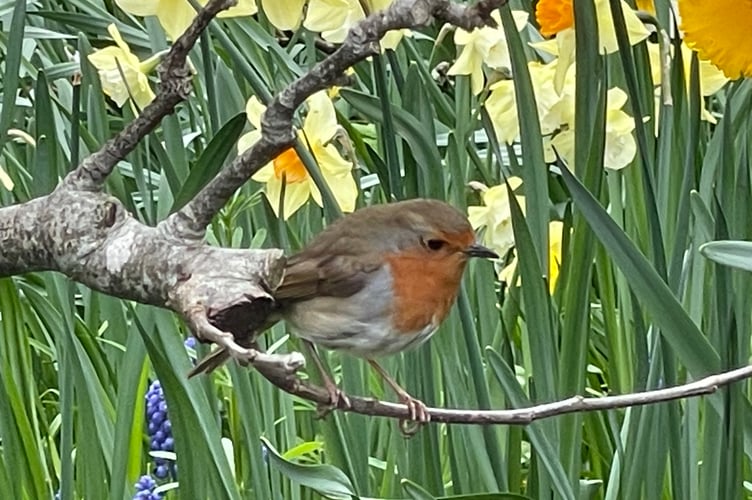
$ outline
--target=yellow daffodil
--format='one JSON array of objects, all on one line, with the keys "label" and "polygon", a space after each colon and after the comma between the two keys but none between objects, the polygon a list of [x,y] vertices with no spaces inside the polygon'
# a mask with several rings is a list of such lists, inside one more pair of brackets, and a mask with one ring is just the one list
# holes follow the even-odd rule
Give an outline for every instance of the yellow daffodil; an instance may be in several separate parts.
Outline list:
[{"label": "yellow daffodil", "polygon": [[[322,38],[331,43],[342,43],[351,27],[371,13],[386,9],[394,0],[262,0],[262,7],[267,17],[274,26],[281,30],[295,30],[302,24],[307,29],[314,32],[321,33]],[[406,30],[395,30],[387,33],[381,40],[381,46],[385,49],[392,49],[396,47]]]},{"label": "yellow daffodil", "polygon": [[14,187],[14,183],[10,177],[5,171],[1,165],[0,168],[0,182],[7,191],[12,191]]},{"label": "yellow daffodil", "polygon": [[[307,144],[320,169],[324,179],[331,190],[342,211],[351,213],[354,209],[358,191],[352,172],[352,164],[344,159],[332,143],[339,130],[333,105],[325,91],[320,91],[307,99],[308,112],[299,136],[303,143]],[[286,220],[311,197],[319,206],[323,206],[321,194],[295,150],[290,148],[259,170],[252,178],[265,184],[265,193],[275,213],[279,215],[280,199],[284,189],[283,213]],[[242,153],[257,141],[260,136],[260,128],[261,116],[265,109],[255,96],[249,99],[246,108],[246,113],[249,121],[256,129],[241,137],[238,143],[238,150]]]},{"label": "yellow daffodil", "polygon": [[[556,59],[546,65],[536,62],[530,62],[528,66],[535,96],[539,120],[545,148],[547,162],[555,159],[553,148],[566,160],[573,161],[575,122],[575,69],[572,65],[568,71],[561,90],[555,92],[554,83],[558,61]],[[611,169],[620,169],[630,164],[636,153],[636,143],[633,135],[634,119],[622,110],[627,100],[627,94],[619,88],[611,88],[607,95],[606,138],[604,166]],[[498,140],[510,144],[519,140],[519,123],[513,81],[502,81],[493,85],[485,106],[494,127]]]},{"label": "yellow daffodil", "polygon": [[[724,87],[729,80],[725,73],[710,61],[699,56],[698,61],[699,65],[700,93],[705,97],[713,95]],[[691,69],[692,51],[684,42],[681,47],[684,66],[684,73],[688,87],[690,79],[689,77]]]},{"label": "yellow daffodil", "polygon": [[97,69],[101,82],[103,92],[111,98],[121,107],[131,96],[138,107],[142,109],[154,99],[154,94],[149,84],[147,73],[155,68],[160,56],[154,56],[142,62],[130,50],[114,24],[109,24],[108,31],[116,45],[97,50],[88,56],[90,63]]},{"label": "yellow daffodil", "polygon": [[[502,258],[514,245],[514,239],[507,186],[503,184],[489,188],[480,184],[475,185],[481,190],[482,206],[468,206],[468,218],[474,229],[485,228],[483,239],[484,244],[498,253]],[[508,182],[513,190],[517,189],[523,181],[517,177],[509,177]],[[517,200],[524,209],[524,198],[518,195]]]},{"label": "yellow daffodil", "polygon": [[638,10],[646,11],[654,16],[656,12],[655,9],[654,0],[636,0],[636,6]]},{"label": "yellow daffodil", "polygon": [[[448,71],[448,75],[470,75],[472,92],[477,95],[483,90],[484,84],[483,64],[493,69],[507,68],[511,66],[510,58],[504,31],[502,27],[499,11],[495,10],[491,14],[492,18],[498,23],[496,28],[487,27],[477,28],[470,32],[460,29],[455,30],[454,40],[455,44],[462,49],[455,62]],[[528,14],[523,11],[512,11],[516,29],[520,32],[528,22]]]},{"label": "yellow daffodil", "polygon": [[698,52],[701,58],[709,60],[724,72],[727,77],[733,79],[752,76],[752,37],[750,37],[749,28],[752,24],[752,4],[748,1],[720,0],[679,0],[678,6],[681,19],[681,28],[684,33],[687,45]]},{"label": "yellow daffodil", "polygon": [[[115,0],[118,6],[128,13],[139,16],[156,16],[170,39],[175,40],[184,32],[196,16],[196,11],[188,0]],[[254,14],[258,11],[255,0],[238,0],[237,5],[219,13],[218,18],[249,16]],[[200,5],[205,5],[209,0],[197,0]]]},{"label": "yellow daffodil", "polygon": [[[261,0],[261,7],[268,20],[278,29],[282,31],[289,31],[298,29],[303,18],[303,13],[307,0]],[[331,0],[340,4],[345,4],[347,0]],[[314,0],[310,1],[314,4]]]},{"label": "yellow daffodil", "polygon": [[[493,123],[498,140],[511,144],[519,138],[519,126],[514,84],[512,80],[503,80],[492,85],[490,94],[485,102],[485,106]],[[536,99],[537,108],[543,135],[550,134],[560,126],[559,120],[551,114],[554,107],[560,100],[560,96],[554,91],[554,77],[556,70],[556,64],[550,63],[545,65],[538,62],[529,62],[528,67]]]},{"label": "yellow daffodil", "polygon": [[[603,166],[613,170],[624,168],[630,164],[636,155],[636,143],[633,133],[635,126],[634,119],[621,109],[627,101],[627,95],[621,88],[613,87],[607,93],[606,126],[605,130],[606,134]],[[574,107],[572,101],[568,126],[562,131],[556,134],[551,141],[551,145],[556,149],[557,153],[570,163],[574,160]]]},{"label": "yellow daffodil", "polygon": [[[511,215],[510,202],[506,184],[501,184],[490,188],[478,183],[473,183],[473,187],[480,188],[483,206],[468,206],[468,217],[474,229],[486,228],[483,235],[483,243],[503,257],[515,246],[514,236]],[[562,239],[563,223],[559,221],[550,221],[549,226],[549,287],[550,293],[554,292],[562,259]],[[513,278],[517,264],[516,255],[509,264],[499,270],[499,276],[501,280],[510,283]],[[517,189],[523,181],[517,177],[509,177],[508,182],[513,190]],[[524,212],[524,196],[515,196]]]},{"label": "yellow daffodil", "polygon": [[[548,254],[549,258],[548,277],[549,293],[553,295],[558,280],[562,259],[563,225],[562,221],[551,221],[549,224],[549,249]],[[499,274],[500,279],[511,285],[517,266],[518,259],[516,255],[507,267],[502,269]],[[519,279],[517,285],[520,285]]]},{"label": "yellow daffodil", "polygon": [[[383,10],[390,6],[393,0],[312,0],[309,4],[304,25],[309,30],[321,33],[322,38],[331,43],[342,43],[351,27],[366,17],[367,14]],[[394,30],[385,34],[380,43],[382,49],[394,49],[400,42],[404,34],[409,33],[409,30]]]},{"label": "yellow daffodil", "polygon": [[[722,71],[709,61],[701,58],[698,53],[699,71],[699,80],[700,94],[704,97],[708,97],[716,93],[722,89],[729,80]],[[663,73],[660,58],[660,52],[658,44],[652,43],[648,45],[648,51],[651,68],[651,73],[655,86],[661,85]],[[689,92],[691,64],[693,55],[693,51],[683,42],[681,48],[686,90]],[[703,107],[701,113],[701,118],[713,124],[717,123],[717,119],[709,112],[702,101]],[[671,49],[673,55],[673,45]],[[656,99],[660,96],[656,95]]]},{"label": "yellow daffodil", "polygon": [[[536,19],[544,36],[556,36],[555,40],[540,42],[530,45],[559,57],[558,70],[555,81],[556,90],[560,92],[568,69],[574,61],[575,49],[574,20],[572,0],[540,0],[536,6]],[[610,7],[609,0],[594,0],[597,21],[599,50],[603,54],[610,54],[619,50]],[[646,39],[650,33],[637,16],[635,11],[622,0],[621,3],[629,41],[631,45],[635,45]]]},{"label": "yellow daffodil", "polygon": [[607,95],[605,152],[604,150],[604,167],[612,169],[621,169],[630,164],[635,157],[637,149],[636,142],[633,133],[635,126],[634,118],[622,110],[627,101],[627,94],[621,88],[615,87],[608,90]]}]

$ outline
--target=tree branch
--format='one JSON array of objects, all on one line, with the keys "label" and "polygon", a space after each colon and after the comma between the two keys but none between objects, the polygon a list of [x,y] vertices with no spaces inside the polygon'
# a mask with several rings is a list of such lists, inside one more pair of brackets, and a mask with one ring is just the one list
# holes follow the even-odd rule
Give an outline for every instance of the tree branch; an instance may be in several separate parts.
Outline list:
[{"label": "tree branch", "polygon": [[236,4],[237,0],[211,0],[200,10],[187,30],[175,41],[159,67],[160,84],[158,92],[153,101],[143,109],[141,113],[121,131],[107,142],[96,152],[87,157],[78,167],[67,175],[64,182],[69,188],[86,191],[99,191],[117,163],[134,150],[138,143],[158,125],[165,116],[172,113],[176,105],[187,98],[190,93],[192,73],[186,62],[188,54],[211,20],[220,12]]},{"label": "tree branch", "polygon": [[[502,410],[488,410],[427,408],[432,422],[460,424],[492,424],[525,425],[544,418],[573,413],[596,411],[646,405],[715,393],[721,387],[752,377],[752,364],[741,368],[709,376],[696,381],[673,387],[620,395],[597,398],[586,398],[582,396],[575,396],[555,402],[541,404],[525,408]],[[272,369],[265,366],[256,366],[257,370],[272,383],[291,394],[324,406],[329,404],[329,395],[325,389],[302,380],[293,378],[286,374],[280,374],[280,368]],[[404,405],[355,396],[348,394],[350,406],[346,406],[341,398],[335,409],[365,415],[386,417],[404,420],[409,418],[408,408]]]},{"label": "tree branch", "polygon": [[508,0],[482,0],[471,6],[462,6],[447,0],[396,0],[389,8],[372,14],[351,28],[343,44],[334,52],[280,92],[269,104],[262,118],[262,131],[261,138],[220,173],[195,197],[178,212],[164,222],[169,232],[185,238],[200,238],[213,217],[226,203],[235,191],[263,166],[294,144],[296,137],[293,126],[294,112],[307,98],[316,92],[334,86],[343,76],[345,71],[357,63],[380,52],[379,40],[390,30],[419,27],[427,24],[434,19],[453,23],[468,29],[496,24],[489,14],[492,10],[506,4]]}]

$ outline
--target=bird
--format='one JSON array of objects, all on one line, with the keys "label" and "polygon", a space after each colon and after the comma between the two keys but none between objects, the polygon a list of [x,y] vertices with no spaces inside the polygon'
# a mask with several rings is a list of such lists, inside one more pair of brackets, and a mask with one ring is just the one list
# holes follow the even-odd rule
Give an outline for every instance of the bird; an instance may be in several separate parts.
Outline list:
[{"label": "bird", "polygon": [[[446,202],[430,199],[418,198],[391,203],[371,205],[339,218],[319,233],[299,252],[288,258],[280,284],[273,292],[274,308],[264,325],[264,329],[281,320],[285,321],[293,333],[302,339],[312,355],[333,406],[342,398],[347,406],[350,402],[326,372],[316,351],[317,346],[365,359],[395,392],[402,403],[406,405],[413,421],[423,423],[431,420],[425,404],[408,393],[382,368],[376,359],[420,346],[431,337],[448,314],[456,299],[466,264],[471,257],[498,258],[496,253],[478,242],[473,228],[464,214]],[[199,362],[188,376],[211,371],[230,358],[226,351],[218,349]]]}]

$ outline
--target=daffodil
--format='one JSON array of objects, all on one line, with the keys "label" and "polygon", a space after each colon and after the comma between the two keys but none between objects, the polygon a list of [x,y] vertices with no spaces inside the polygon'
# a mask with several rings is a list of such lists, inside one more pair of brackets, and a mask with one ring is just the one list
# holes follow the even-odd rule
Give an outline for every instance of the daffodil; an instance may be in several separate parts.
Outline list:
[{"label": "daffodil", "polygon": [[636,0],[636,5],[637,9],[647,12],[653,15],[656,13],[655,9],[654,0]]},{"label": "daffodil", "polygon": [[[572,0],[540,0],[536,6],[536,19],[544,36],[556,36],[555,40],[540,42],[530,45],[559,57],[558,71],[555,81],[556,90],[560,92],[567,70],[574,61],[575,49],[574,20]],[[610,54],[618,51],[618,45],[609,0],[593,0],[597,19],[599,51],[603,54]],[[621,0],[621,4],[630,45],[635,45],[646,39],[651,34],[637,16],[636,12],[625,2]]]},{"label": "daffodil", "polygon": [[[352,173],[352,164],[342,157],[332,142],[339,130],[333,105],[325,91],[319,91],[307,99],[308,112],[304,120],[302,129],[298,134],[303,143],[307,144],[321,171],[322,175],[343,212],[353,212],[358,192]],[[286,220],[311,197],[319,206],[323,206],[321,193],[294,149],[290,148],[259,170],[252,178],[257,181],[265,184],[265,193],[275,213],[279,215],[280,202],[284,190],[283,215]],[[238,149],[241,153],[253,145],[260,137],[261,116],[266,109],[255,96],[249,99],[246,106],[246,113],[249,121],[255,129],[241,137],[238,143]]]},{"label": "daffodil", "polygon": [[[477,188],[481,190],[482,206],[468,206],[468,217],[474,229],[486,228],[483,235],[484,244],[498,253],[502,257],[508,253],[515,245],[510,206],[509,193],[506,184],[489,187],[474,183]],[[559,221],[550,221],[549,226],[549,267],[548,272],[550,294],[554,291],[559,274],[562,258],[562,239],[563,223]],[[498,270],[500,279],[508,283],[512,281],[517,265],[517,259],[515,255],[510,264]],[[519,177],[510,177],[507,181],[510,187],[515,190],[523,183]],[[524,196],[515,196],[524,212]]]},{"label": "daffodil", "polygon": [[572,0],[539,0],[536,5],[536,20],[540,28],[540,32],[543,36],[548,37],[554,36],[558,33],[574,27],[574,13]]},{"label": "daffodil", "polygon": [[[553,148],[561,156],[570,162],[574,160],[575,102],[575,70],[573,66],[569,68],[561,90],[557,92],[554,88],[554,82],[558,61],[556,58],[546,65],[536,62],[529,62],[528,67],[533,87],[541,130],[543,136],[547,162],[555,159]],[[607,92],[606,135],[604,166],[611,169],[620,169],[631,163],[636,153],[636,144],[633,134],[635,120],[622,109],[628,99],[626,93],[618,88],[612,88]],[[493,85],[485,106],[499,141],[511,144],[519,139],[519,125],[514,86],[511,81],[503,81]]]},{"label": "daffodil", "polygon": [[[606,133],[603,166],[614,170],[623,168],[630,164],[636,155],[636,143],[633,133],[635,126],[634,119],[622,109],[627,100],[627,95],[621,88],[613,87],[607,93],[607,102],[605,132]],[[569,125],[553,137],[551,144],[562,157],[571,163],[574,158],[574,105],[570,109]]]},{"label": "daffodil", "polygon": [[116,45],[97,50],[88,56],[90,63],[97,69],[101,82],[103,92],[114,100],[120,108],[131,96],[138,107],[142,109],[154,99],[154,94],[149,84],[147,73],[155,68],[160,56],[154,56],[142,62],[130,50],[114,24],[109,24],[108,31]]},{"label": "daffodil", "polygon": [[[492,69],[507,68],[511,66],[510,57],[503,28],[501,26],[500,12],[496,10],[491,13],[491,17],[498,23],[496,28],[486,26],[474,29],[471,33],[460,28],[455,31],[454,40],[455,44],[462,49],[454,64],[449,68],[448,75],[470,75],[472,92],[477,95],[483,90],[484,84],[483,64]],[[528,22],[528,14],[523,11],[512,11],[516,29],[520,32]]]},{"label": "daffodil", "polygon": [[[298,29],[303,18],[304,10],[307,0],[261,0],[261,7],[268,20],[278,29],[284,31],[289,31]],[[347,0],[331,0],[339,4],[345,4]]]},{"label": "daffodil", "polygon": [[[549,248],[548,255],[549,259],[548,276],[549,293],[553,295],[558,279],[562,261],[563,223],[560,221],[551,221],[549,224]],[[518,259],[516,255],[512,260],[509,265],[502,269],[499,274],[500,279],[510,284],[513,279],[518,263]],[[519,285],[519,279],[517,284]]]},{"label": "daffodil", "polygon": [[637,149],[636,142],[633,133],[635,126],[634,118],[622,110],[627,101],[627,94],[621,89],[613,86],[607,93],[606,125],[605,129],[606,135],[605,140],[604,167],[612,169],[621,169],[630,164],[635,157]]},{"label": "daffodil", "polygon": [[[369,14],[389,7],[394,0],[262,0],[262,7],[267,17],[274,26],[281,30],[295,30],[302,24],[307,29],[314,32],[321,33],[323,39],[332,43],[342,43],[346,37],[350,28]],[[387,49],[394,48],[400,41],[405,30],[389,31],[382,39],[381,44],[382,48]]]},{"label": "daffodil", "polygon": [[[485,102],[485,106],[493,123],[496,134],[500,141],[510,144],[519,139],[519,128],[518,113],[515,95],[514,82],[510,80],[503,80],[492,85],[490,94]],[[544,135],[550,134],[560,126],[559,118],[550,114],[561,98],[554,89],[554,76],[556,72],[555,62],[544,65],[538,62],[529,62],[528,67],[536,100],[538,115],[541,121],[541,130]]]},{"label": "daffodil", "polygon": [[[536,19],[540,27],[541,34],[545,36],[553,36],[565,31],[574,29],[574,18],[572,0],[540,0],[536,6]],[[609,0],[592,0],[594,3],[598,27],[598,40],[601,53],[606,54],[615,53],[618,49],[618,45]],[[631,45],[635,45],[649,36],[649,32],[637,16],[635,11],[627,3],[622,0],[621,3],[628,36]]]},{"label": "daffodil", "polygon": [[748,1],[718,0],[679,0],[678,6],[681,19],[681,26],[687,45],[698,52],[701,58],[709,60],[724,72],[727,77],[734,79],[752,76],[752,37],[750,37],[749,28],[752,24],[752,4]]},{"label": "daffodil", "polygon": [[[729,80],[722,71],[709,61],[701,58],[698,53],[699,87],[700,95],[707,97],[711,96],[721,90]],[[652,43],[648,45],[648,51],[651,68],[651,72],[654,83],[657,86],[662,83],[663,73],[661,65],[661,58],[658,44]],[[693,52],[685,43],[681,43],[681,48],[686,91],[689,91],[691,67]],[[701,118],[713,124],[717,123],[717,119],[710,113],[702,102]],[[673,45],[670,48],[673,56]]]},{"label": "daffodil", "polygon": [[[184,32],[196,16],[196,11],[188,0],[115,0],[118,6],[128,13],[139,16],[156,16],[170,39],[175,40]],[[218,18],[249,16],[254,14],[258,11],[255,0],[238,0],[237,5],[219,13]],[[209,0],[197,0],[200,5],[205,5]]]},{"label": "daffodil", "polygon": [[[481,192],[482,206],[468,206],[468,218],[474,229],[485,228],[483,239],[484,244],[497,252],[500,256],[504,256],[514,245],[514,239],[511,216],[510,202],[506,184],[489,187],[477,184]],[[513,191],[520,186],[523,181],[518,177],[510,177],[507,182]],[[524,198],[517,195],[517,200],[524,209]]]}]

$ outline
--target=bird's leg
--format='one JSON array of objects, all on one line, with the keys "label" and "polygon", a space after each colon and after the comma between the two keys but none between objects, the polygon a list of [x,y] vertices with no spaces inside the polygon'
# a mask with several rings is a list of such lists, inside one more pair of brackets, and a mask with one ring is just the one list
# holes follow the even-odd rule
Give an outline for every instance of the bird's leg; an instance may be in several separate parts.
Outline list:
[{"label": "bird's leg", "polygon": [[314,344],[307,340],[303,339],[303,344],[307,349],[316,366],[329,397],[330,408],[325,408],[320,405],[319,410],[321,417],[325,416],[332,408],[340,407],[340,400],[344,408],[349,408],[351,405],[350,401],[346,394],[337,386],[325,368],[322,361],[317,352]]},{"label": "bird's leg", "polygon": [[[413,397],[407,392],[393,379],[385,371],[376,361],[369,359],[368,362],[392,388],[398,396],[400,401],[407,406],[411,420],[420,424],[426,423],[430,421],[430,414],[425,404],[421,401]],[[407,434],[415,433],[416,429],[411,432],[403,425],[401,425],[403,432]]]}]

